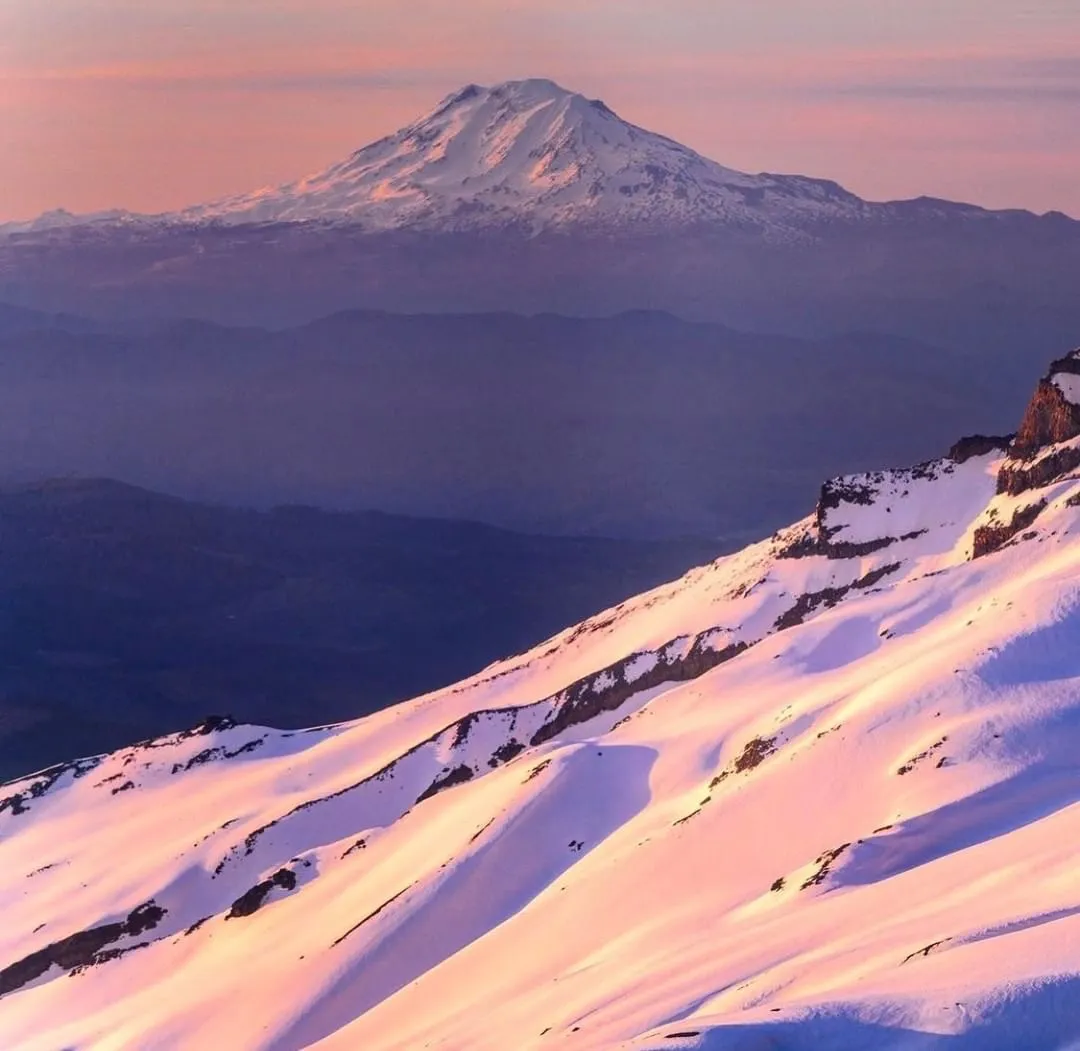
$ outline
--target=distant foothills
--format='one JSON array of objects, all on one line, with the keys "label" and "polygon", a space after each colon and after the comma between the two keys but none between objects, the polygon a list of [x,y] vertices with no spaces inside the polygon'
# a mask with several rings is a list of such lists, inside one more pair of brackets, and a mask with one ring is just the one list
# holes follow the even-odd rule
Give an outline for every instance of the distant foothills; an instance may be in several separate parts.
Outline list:
[{"label": "distant foothills", "polygon": [[731,550],[706,539],[652,542],[530,536],[472,523],[368,513],[329,513],[298,505],[260,512],[185,501],[106,479],[68,479],[0,487],[0,580],[0,781],[83,753],[108,750],[135,740],[182,729],[214,712],[261,724],[296,726],[351,718],[444,685],[508,655],[528,648],[567,625]]},{"label": "distant foothills", "polygon": [[930,459],[949,447],[956,433],[1000,433],[1021,411],[1017,391],[1043,363],[1031,341],[966,354],[891,335],[861,333],[813,339],[740,332],[718,324],[688,322],[666,313],[636,311],[607,318],[474,314],[405,316],[351,311],[288,329],[232,327],[200,321],[106,323],[87,317],[0,307],[0,481],[29,482],[53,476],[110,477],[195,500],[265,508],[288,503],[479,521],[527,533],[651,538],[705,537],[724,546],[755,540],[800,514],[815,501],[821,479],[843,472]]}]

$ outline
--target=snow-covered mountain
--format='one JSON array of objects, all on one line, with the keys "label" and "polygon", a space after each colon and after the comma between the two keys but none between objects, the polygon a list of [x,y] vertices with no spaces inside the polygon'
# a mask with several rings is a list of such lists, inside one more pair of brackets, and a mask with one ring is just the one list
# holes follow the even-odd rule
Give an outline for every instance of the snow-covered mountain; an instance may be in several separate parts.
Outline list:
[{"label": "snow-covered mountain", "polygon": [[291,183],[154,216],[119,212],[75,216],[59,209],[28,223],[0,224],[0,300],[34,309],[123,318],[193,316],[235,323],[282,326],[357,307],[407,313],[516,312],[599,316],[643,307],[750,329],[808,335],[849,331],[883,331],[982,353],[995,341],[1013,345],[1019,333],[1044,357],[1075,332],[1080,224],[1059,213],[991,210],[924,197],[906,201],[867,202],[830,181],[794,175],[743,174],[621,119],[605,105],[543,80],[523,80],[487,88],[470,85],[444,99],[430,114],[323,171]]},{"label": "snow-covered mountain", "polygon": [[454,230],[515,226],[534,230],[581,226],[621,227],[626,225],[663,228],[719,223],[785,229],[823,218],[853,218],[864,213],[864,203],[832,182],[795,176],[749,175],[726,168],[669,139],[625,122],[600,100],[590,100],[543,78],[485,86],[469,85],[444,99],[433,111],[394,134],[356,151],[344,161],[294,182],[151,217],[118,210],[79,216],[59,208],[29,222],[0,224],[0,235],[35,233],[91,225],[246,224],[316,222],[355,225],[369,231],[401,229]]},{"label": "snow-covered mountain", "polygon": [[1080,351],[1052,366],[1013,439],[965,438],[941,461],[826,483],[814,514],[781,533],[597,616],[460,684],[351,724],[284,733],[212,719],[194,730],[48,770],[5,786],[0,803],[0,1046],[16,1049],[256,1048],[635,1049],[1067,1048],[1080,1038],[1080,917],[1075,856],[1080,814]]},{"label": "snow-covered mountain", "polygon": [[231,226],[276,223],[314,223],[353,227],[366,232],[409,230],[441,233],[516,228],[531,232],[572,229],[647,232],[718,226],[762,233],[770,240],[806,240],[821,223],[900,223],[937,218],[972,219],[1028,213],[990,211],[974,206],[927,198],[881,204],[866,202],[833,181],[794,175],[744,173],[721,165],[676,142],[623,120],[603,102],[568,90],[550,80],[536,78],[483,87],[471,84],[446,97],[427,115],[326,169],[294,181],[153,216],[118,210],[80,215],[58,208],[30,221],[0,224],[0,237],[91,226],[182,227],[210,223]]},{"label": "snow-covered mountain", "polygon": [[468,228],[517,224],[546,228],[577,224],[613,226],[643,224],[667,227],[701,223],[775,223],[859,212],[863,203],[834,183],[798,177],[744,174],[722,166],[669,139],[625,122],[603,103],[566,90],[549,80],[531,79],[488,88],[470,85],[446,98],[428,115],[326,170],[293,183],[188,209],[176,217],[187,221],[254,222],[349,221],[370,229],[419,228]]},{"label": "snow-covered mountain", "polygon": [[[529,79],[485,87],[469,85],[447,97],[430,113],[392,135],[364,147],[330,168],[289,183],[149,217],[118,210],[78,216],[59,208],[28,222],[0,224],[0,236],[54,231],[89,226],[182,226],[207,224],[326,223],[351,226],[370,232],[404,229],[445,232],[514,227],[534,232],[567,228],[661,230],[720,225],[756,230],[777,239],[808,237],[806,227],[822,222],[881,221],[889,217],[881,205],[870,205],[833,182],[799,176],[743,173],[723,166],[670,139],[625,122],[600,100],[589,99],[545,79]],[[982,209],[929,201],[925,207],[979,214]]]}]

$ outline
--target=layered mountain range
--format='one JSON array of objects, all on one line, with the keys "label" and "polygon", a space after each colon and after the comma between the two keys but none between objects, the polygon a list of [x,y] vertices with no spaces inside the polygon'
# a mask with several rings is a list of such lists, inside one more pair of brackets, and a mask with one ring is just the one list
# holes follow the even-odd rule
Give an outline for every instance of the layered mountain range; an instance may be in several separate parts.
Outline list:
[{"label": "layered mountain range", "polygon": [[1080,351],[1052,364],[1014,436],[964,438],[942,458],[912,468],[846,476],[824,484],[814,513],[776,535],[590,618],[453,686],[355,722],[285,733],[214,717],[189,731],[43,770],[0,791],[0,884],[7,908],[0,938],[0,1043],[21,1049],[252,1048],[666,1049],[1064,1049],[1080,1038],[1080,906],[1074,881],[1080,717]]},{"label": "layered mountain range", "polygon": [[600,319],[498,315],[398,316],[370,312],[342,314],[278,332],[198,323],[163,324],[144,331],[96,331],[88,320],[10,312],[10,334],[0,309],[0,481],[30,482],[59,476],[109,477],[195,500],[245,507],[303,503],[345,510],[370,509],[429,517],[478,520],[532,534],[711,538],[717,554],[769,533],[800,513],[826,475],[925,459],[962,431],[989,430],[1023,410],[1028,353],[993,368],[977,369],[967,357],[907,340],[865,335],[811,341],[756,334],[641,312]]},{"label": "layered mountain range", "polygon": [[113,317],[186,315],[241,323],[294,323],[349,307],[431,312],[497,310],[595,315],[642,307],[770,331],[815,335],[865,327],[974,351],[1015,346],[1020,332],[1044,354],[1076,331],[1080,225],[1062,214],[995,211],[928,198],[885,203],[868,203],[831,181],[791,175],[741,173],[622,119],[605,105],[541,79],[458,90],[417,121],[322,171],[290,183],[154,216],[112,211],[80,217],[58,209],[29,222],[0,225],[0,299],[26,307]]}]

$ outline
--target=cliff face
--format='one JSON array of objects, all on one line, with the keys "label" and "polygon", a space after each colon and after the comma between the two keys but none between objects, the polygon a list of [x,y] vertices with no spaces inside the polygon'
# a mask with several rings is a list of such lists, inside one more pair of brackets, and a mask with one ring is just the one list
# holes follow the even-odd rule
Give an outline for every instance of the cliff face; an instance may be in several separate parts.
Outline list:
[{"label": "cliff face", "polygon": [[[1052,364],[1046,377],[1040,380],[997,476],[997,497],[1014,498],[1043,489],[1066,478],[1080,466],[1080,349]],[[986,521],[974,531],[972,558],[978,558],[996,551],[1032,526],[1048,504],[1044,498],[1021,503],[1013,503],[1006,499],[1001,506],[988,508]]]},{"label": "cliff face", "polygon": [[[1001,549],[1022,534],[1025,539],[1053,498],[1042,490],[1070,479],[1080,467],[1080,354],[1079,350],[1052,363],[1046,376],[1038,384],[1015,436],[971,435],[956,442],[945,457],[909,468],[832,478],[823,485],[814,516],[806,528],[796,532],[779,554],[782,559],[822,556],[833,561],[860,558],[918,539],[945,526],[939,511],[927,511],[936,501],[915,495],[934,492],[940,483],[951,480],[963,490],[970,484],[961,478],[978,478],[982,469],[991,471],[996,495],[977,518],[971,539],[971,557],[977,559]],[[977,484],[972,483],[975,502],[981,501]]]},{"label": "cliff face", "polygon": [[1080,349],[1053,363],[1047,377],[1041,380],[1024,416],[1012,447],[1013,456],[1019,458],[1031,457],[1047,446],[1069,440],[1080,435]]},{"label": "cliff face", "polygon": [[1010,460],[1003,465],[998,477],[998,493],[1017,497],[1026,492],[1046,486],[1080,466],[1080,446],[1070,442],[1047,448],[1044,455],[1037,454],[1031,462]]}]

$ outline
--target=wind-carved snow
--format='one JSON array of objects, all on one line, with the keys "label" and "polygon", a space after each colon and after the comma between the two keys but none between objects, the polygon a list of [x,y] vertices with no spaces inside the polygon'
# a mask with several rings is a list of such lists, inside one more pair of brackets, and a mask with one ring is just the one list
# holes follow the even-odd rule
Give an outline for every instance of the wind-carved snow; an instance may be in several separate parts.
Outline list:
[{"label": "wind-carved snow", "polygon": [[[350,724],[289,733],[213,721],[191,731],[29,776],[0,790],[0,1045],[19,1049],[217,1047],[283,1050],[372,1048],[741,1048],[1058,1047],[1080,1038],[1080,918],[1073,847],[1080,834],[1080,480],[1064,470],[1017,496],[996,490],[1012,459],[1000,451],[831,481],[815,514],[784,532],[602,613],[461,683]],[[1035,523],[978,550],[982,529],[1037,504]],[[1064,442],[1039,452],[1039,463],[1059,463]]]}]

